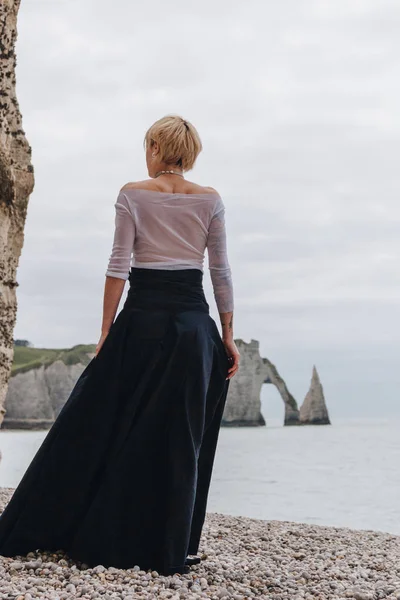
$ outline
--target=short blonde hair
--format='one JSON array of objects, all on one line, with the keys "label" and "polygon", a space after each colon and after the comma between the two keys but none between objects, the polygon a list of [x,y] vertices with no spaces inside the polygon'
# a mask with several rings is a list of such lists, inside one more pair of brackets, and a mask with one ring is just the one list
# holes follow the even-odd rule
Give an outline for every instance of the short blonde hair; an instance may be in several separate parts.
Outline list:
[{"label": "short blonde hair", "polygon": [[198,133],[195,127],[188,121],[177,115],[168,115],[156,121],[147,131],[144,140],[144,147],[153,146],[155,140],[160,145],[160,152],[159,157],[161,161],[168,164],[180,166],[184,172],[190,170],[194,167],[197,158],[202,149],[202,144]]}]

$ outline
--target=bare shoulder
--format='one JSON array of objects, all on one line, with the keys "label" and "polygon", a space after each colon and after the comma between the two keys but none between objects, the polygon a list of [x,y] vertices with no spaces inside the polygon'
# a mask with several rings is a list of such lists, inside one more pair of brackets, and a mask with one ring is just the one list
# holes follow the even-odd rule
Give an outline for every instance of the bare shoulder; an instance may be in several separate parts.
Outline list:
[{"label": "bare shoulder", "polygon": [[189,190],[188,188],[188,193],[194,193],[194,194],[198,193],[202,194],[203,193],[209,193],[213,195],[215,194],[219,195],[218,191],[214,188],[210,186],[204,186],[197,184],[193,182],[187,181],[187,182],[190,186]]},{"label": "bare shoulder", "polygon": [[154,186],[153,180],[149,179],[150,180],[145,180],[134,182],[130,182],[124,185],[121,189],[121,191],[124,191],[130,189],[155,189]]},{"label": "bare shoulder", "polygon": [[212,193],[218,194],[219,196],[219,192],[214,188],[210,186],[205,186],[205,188],[203,188],[211,192]]}]

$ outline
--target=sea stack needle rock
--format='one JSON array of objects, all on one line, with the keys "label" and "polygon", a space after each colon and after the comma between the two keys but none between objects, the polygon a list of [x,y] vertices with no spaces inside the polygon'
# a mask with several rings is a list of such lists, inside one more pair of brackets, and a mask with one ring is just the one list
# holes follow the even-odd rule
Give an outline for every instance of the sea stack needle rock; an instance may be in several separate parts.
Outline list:
[{"label": "sea stack needle rock", "polygon": [[321,384],[316,367],[314,365],[311,383],[309,390],[300,409],[300,424],[330,424],[330,421],[325,401],[322,384]]},{"label": "sea stack needle rock", "polygon": [[13,335],[17,309],[16,288],[18,284],[16,280],[16,273],[24,240],[24,228],[29,197],[34,187],[34,178],[31,160],[31,150],[22,127],[22,119],[16,95],[16,82],[15,71],[16,63],[15,46],[17,34],[17,17],[20,0],[1,0],[0,5],[0,425],[4,419],[4,403],[13,360]]},{"label": "sea stack needle rock", "polygon": [[295,400],[288,390],[284,381],[280,376],[275,366],[268,359],[260,357],[259,346],[259,341],[252,339],[249,344],[240,339],[236,339],[235,342],[240,353],[240,367],[238,373],[231,379],[222,424],[224,426],[252,426],[265,425],[265,421],[261,413],[261,401],[260,396],[261,388],[264,383],[270,383],[276,386],[285,405],[285,425],[297,424],[299,419],[299,411]]}]

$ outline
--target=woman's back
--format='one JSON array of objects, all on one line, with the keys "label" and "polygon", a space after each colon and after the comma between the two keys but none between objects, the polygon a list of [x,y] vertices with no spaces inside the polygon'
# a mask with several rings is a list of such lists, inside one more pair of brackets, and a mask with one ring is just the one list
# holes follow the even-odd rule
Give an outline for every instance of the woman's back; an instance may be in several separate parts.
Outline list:
[{"label": "woman's back", "polygon": [[145,181],[127,185],[122,188],[115,204],[116,213],[114,241],[106,275],[128,279],[130,266],[158,269],[179,269],[196,268],[203,271],[205,249],[208,248],[209,267],[216,301],[219,312],[228,312],[233,310],[233,295],[231,271],[228,259],[224,216],[225,208],[220,195],[212,188],[205,188],[184,180],[156,188],[153,181]]}]

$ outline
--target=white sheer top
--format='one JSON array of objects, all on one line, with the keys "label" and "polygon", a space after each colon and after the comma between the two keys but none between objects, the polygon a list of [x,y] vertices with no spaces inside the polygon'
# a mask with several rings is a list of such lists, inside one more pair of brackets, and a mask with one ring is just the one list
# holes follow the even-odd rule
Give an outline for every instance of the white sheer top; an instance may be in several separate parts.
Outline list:
[{"label": "white sheer top", "polygon": [[115,228],[113,245],[107,269],[106,276],[128,279],[130,267],[165,269],[178,269],[197,268],[204,272],[204,259],[206,247],[208,254],[208,263],[216,304],[220,313],[233,311],[234,304],[231,268],[228,260],[225,221],[225,205],[217,192],[191,194],[163,192],[134,188],[126,188],[121,190],[115,203]]}]

